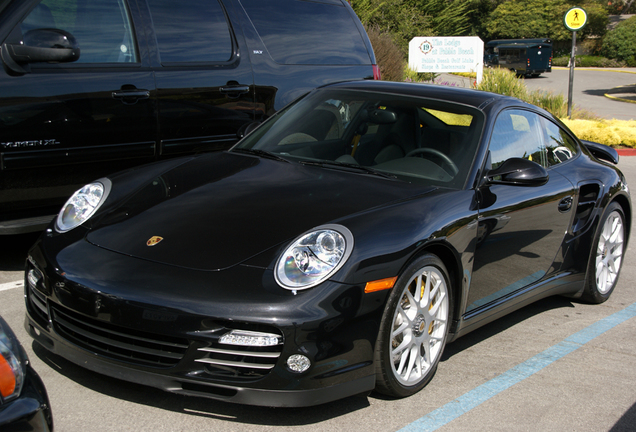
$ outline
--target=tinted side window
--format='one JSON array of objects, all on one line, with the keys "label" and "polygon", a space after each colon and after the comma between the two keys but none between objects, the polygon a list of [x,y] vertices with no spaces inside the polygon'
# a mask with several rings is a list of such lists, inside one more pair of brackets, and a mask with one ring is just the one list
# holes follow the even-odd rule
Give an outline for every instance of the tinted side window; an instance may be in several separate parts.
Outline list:
[{"label": "tinted side window", "polygon": [[138,62],[138,57],[132,24],[125,0],[44,0],[31,11],[20,26],[23,34],[31,30],[42,28],[56,28],[67,31],[74,35],[77,40],[81,50],[80,58],[76,63],[107,63]]},{"label": "tinted side window", "polygon": [[276,62],[282,64],[370,64],[370,58],[360,34],[347,8],[341,2],[313,2],[301,0],[240,0],[266,46],[269,53]]},{"label": "tinted side window", "polygon": [[186,2],[159,0],[148,0],[158,44],[162,64],[177,62],[226,62],[231,59],[233,52],[232,39],[224,10],[217,0],[190,0]]},{"label": "tinted side window", "polygon": [[568,160],[575,156],[578,152],[577,146],[573,139],[562,129],[557,125],[547,119],[543,119],[543,121],[545,132],[547,155],[549,165],[552,166],[559,164]]},{"label": "tinted side window", "polygon": [[548,167],[541,125],[541,119],[538,115],[531,112],[520,110],[506,110],[499,114],[495,124],[490,142],[490,148],[492,164],[493,169],[497,167],[506,160],[513,157],[524,158],[535,162],[545,167]]}]

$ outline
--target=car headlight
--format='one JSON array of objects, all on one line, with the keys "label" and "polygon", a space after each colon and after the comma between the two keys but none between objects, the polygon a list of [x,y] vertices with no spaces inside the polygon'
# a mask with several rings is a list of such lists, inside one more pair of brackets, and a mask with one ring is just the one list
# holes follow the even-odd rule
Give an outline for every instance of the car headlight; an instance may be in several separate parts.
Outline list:
[{"label": "car headlight", "polygon": [[62,208],[56,220],[56,228],[58,232],[66,232],[80,225],[90,218],[98,209],[106,199],[111,189],[111,181],[105,178],[86,185],[74,193]]},{"label": "car headlight", "polygon": [[293,241],[280,257],[277,262],[275,270],[275,277],[278,284],[284,288],[291,290],[300,290],[314,287],[327,279],[339,269],[346,262],[352,251],[354,243],[352,233],[342,225],[325,225],[314,229],[302,235]]},{"label": "car headlight", "polygon": [[22,356],[21,348],[16,338],[12,335],[11,331],[1,319],[0,322],[0,406],[3,402],[7,402],[18,397],[21,392],[25,376],[24,365],[21,360]]}]

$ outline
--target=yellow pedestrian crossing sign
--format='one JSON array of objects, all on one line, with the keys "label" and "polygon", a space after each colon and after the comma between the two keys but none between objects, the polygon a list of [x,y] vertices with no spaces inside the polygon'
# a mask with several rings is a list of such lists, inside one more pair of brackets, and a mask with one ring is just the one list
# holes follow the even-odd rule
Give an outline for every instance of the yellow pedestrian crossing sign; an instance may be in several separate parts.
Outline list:
[{"label": "yellow pedestrian crossing sign", "polygon": [[579,7],[573,7],[566,12],[564,16],[564,21],[565,27],[569,30],[574,32],[582,29],[586,25],[587,21],[587,13],[583,8]]}]

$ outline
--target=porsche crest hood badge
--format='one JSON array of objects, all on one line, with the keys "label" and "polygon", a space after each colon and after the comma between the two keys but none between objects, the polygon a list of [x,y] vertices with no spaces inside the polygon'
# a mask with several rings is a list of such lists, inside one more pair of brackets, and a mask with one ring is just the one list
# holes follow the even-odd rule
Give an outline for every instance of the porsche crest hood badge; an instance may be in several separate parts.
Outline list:
[{"label": "porsche crest hood badge", "polygon": [[157,236],[153,236],[147,241],[146,245],[149,246],[154,246],[161,242],[163,239],[163,237]]}]

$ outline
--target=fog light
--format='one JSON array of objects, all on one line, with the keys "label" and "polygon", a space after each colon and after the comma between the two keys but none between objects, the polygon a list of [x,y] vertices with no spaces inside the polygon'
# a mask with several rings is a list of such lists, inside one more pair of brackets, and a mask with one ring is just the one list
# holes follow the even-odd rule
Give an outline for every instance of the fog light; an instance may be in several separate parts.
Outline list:
[{"label": "fog light", "polygon": [[311,361],[306,356],[299,354],[294,354],[287,359],[287,364],[290,370],[294,372],[300,373],[304,372],[309,369],[311,365]]},{"label": "fog light", "polygon": [[279,336],[275,334],[238,330],[233,330],[220,337],[219,343],[224,344],[243,346],[274,346],[280,344],[281,340]]}]

